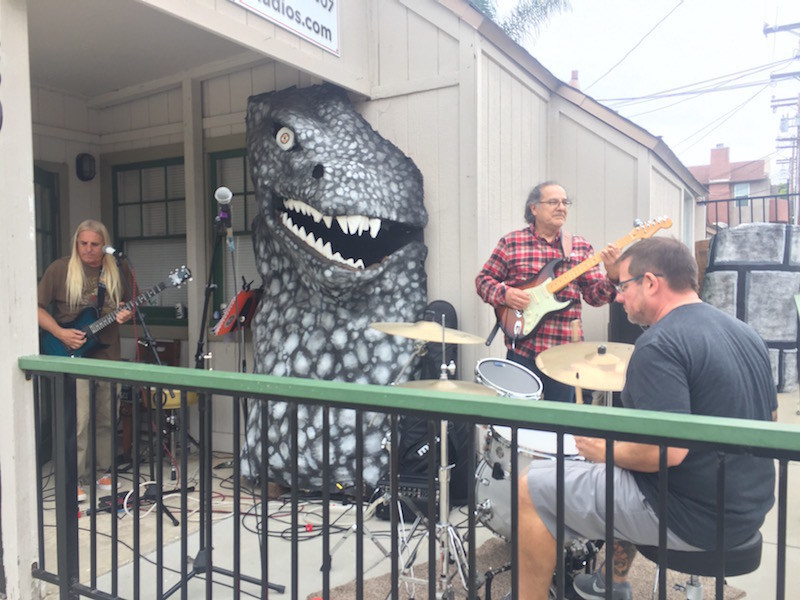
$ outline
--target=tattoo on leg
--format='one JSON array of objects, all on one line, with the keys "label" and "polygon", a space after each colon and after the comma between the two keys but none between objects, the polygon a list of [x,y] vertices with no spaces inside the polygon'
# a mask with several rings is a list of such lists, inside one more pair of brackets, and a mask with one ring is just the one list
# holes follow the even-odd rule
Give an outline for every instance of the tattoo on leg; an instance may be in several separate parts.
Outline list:
[{"label": "tattoo on leg", "polygon": [[633,560],[638,552],[635,545],[629,542],[614,539],[614,576],[620,578],[626,578],[630,569]]}]

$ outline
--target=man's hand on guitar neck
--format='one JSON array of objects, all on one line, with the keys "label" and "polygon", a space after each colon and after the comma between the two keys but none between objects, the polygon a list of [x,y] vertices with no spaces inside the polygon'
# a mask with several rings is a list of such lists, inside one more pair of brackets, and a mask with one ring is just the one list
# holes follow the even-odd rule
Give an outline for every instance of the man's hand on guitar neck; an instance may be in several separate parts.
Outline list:
[{"label": "man's hand on guitar neck", "polygon": [[[115,319],[118,324],[122,324],[130,320],[133,315],[132,310],[128,309],[119,310],[119,311],[116,315]],[[125,306],[121,302],[120,306]]]},{"label": "man's hand on guitar neck", "polygon": [[619,268],[616,263],[622,252],[621,249],[611,242],[599,253],[604,265],[608,279],[613,283],[619,282]]},{"label": "man's hand on guitar neck", "polygon": [[505,305],[515,310],[524,310],[529,305],[531,298],[528,292],[524,290],[506,285],[505,296]]}]

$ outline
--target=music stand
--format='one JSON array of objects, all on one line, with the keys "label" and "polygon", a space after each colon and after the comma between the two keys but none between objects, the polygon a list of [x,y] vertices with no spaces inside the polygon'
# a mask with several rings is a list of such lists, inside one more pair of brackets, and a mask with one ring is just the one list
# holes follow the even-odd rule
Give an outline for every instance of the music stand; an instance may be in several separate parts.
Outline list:
[{"label": "music stand", "polygon": [[[210,396],[204,392],[198,400],[199,414],[200,439],[199,468],[201,473],[199,495],[199,549],[192,562],[191,571],[186,572],[185,568],[186,562],[182,563],[181,579],[161,597],[168,598],[196,575],[217,573],[258,586],[264,585],[268,588],[283,594],[286,587],[229,570],[209,563],[212,518],[211,499],[211,464],[212,460],[211,437]],[[212,282],[216,268],[216,259],[220,249],[222,240],[227,234],[227,229],[230,225],[230,214],[227,204],[220,203],[220,212],[214,222],[215,237],[208,276],[206,281],[204,303],[200,324],[200,330],[195,357],[195,369],[204,369],[212,354],[205,352],[208,313],[211,299],[217,286]],[[266,525],[266,514],[267,498],[262,497],[262,517]],[[186,531],[182,535],[184,551]],[[188,561],[190,557],[185,557],[184,561]],[[210,585],[210,577],[206,585]],[[262,553],[267,550],[261,548]]]}]

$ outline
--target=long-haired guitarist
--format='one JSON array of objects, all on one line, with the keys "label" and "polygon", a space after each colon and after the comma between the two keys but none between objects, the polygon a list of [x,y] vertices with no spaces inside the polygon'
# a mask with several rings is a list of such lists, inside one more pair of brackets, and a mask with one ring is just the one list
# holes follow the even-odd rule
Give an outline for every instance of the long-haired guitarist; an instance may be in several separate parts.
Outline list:
[{"label": "long-haired guitarist", "polygon": [[[65,346],[65,355],[71,350],[77,350],[86,343],[86,334],[74,324],[85,311],[101,316],[118,309],[120,303],[130,300],[129,289],[121,278],[129,275],[126,268],[122,274],[114,258],[103,251],[103,247],[112,243],[107,228],[97,220],[84,220],[77,228],[73,237],[71,255],[56,260],[46,270],[38,286],[38,323],[40,328],[56,337]],[[99,381],[96,385],[96,403],[97,465],[104,471],[112,463],[110,417],[112,404],[110,384]],[[77,412],[78,477],[85,484],[92,482],[96,474],[89,473],[91,460],[87,453],[89,413],[89,392],[88,381],[79,379],[76,386]],[[118,325],[130,319],[133,311],[121,309],[116,316],[116,322],[98,334],[98,347],[87,353],[87,357],[119,361],[121,355]],[[79,500],[85,499],[85,493],[78,487]],[[52,315],[47,311],[52,306]]]},{"label": "long-haired guitarist", "polygon": [[[604,275],[598,265],[593,267],[572,281],[555,295],[532,300],[542,304],[546,315],[537,323],[524,323],[522,313],[532,302],[531,291],[537,286],[538,280],[556,276],[592,256],[595,252],[589,242],[580,236],[569,234],[562,230],[571,203],[564,188],[554,181],[546,181],[533,188],[525,204],[525,220],[529,225],[523,229],[514,231],[502,237],[475,280],[477,292],[484,301],[497,309],[505,336],[507,358],[532,370],[543,381],[542,399],[569,402],[574,401],[574,388],[547,377],[535,365],[535,356],[548,348],[573,341],[572,322],[581,319],[581,298],[594,307],[611,302],[615,298],[614,282],[618,281],[618,267],[614,264],[621,251],[611,243],[600,253],[608,276]],[[510,314],[504,322],[500,317],[504,311]]]}]

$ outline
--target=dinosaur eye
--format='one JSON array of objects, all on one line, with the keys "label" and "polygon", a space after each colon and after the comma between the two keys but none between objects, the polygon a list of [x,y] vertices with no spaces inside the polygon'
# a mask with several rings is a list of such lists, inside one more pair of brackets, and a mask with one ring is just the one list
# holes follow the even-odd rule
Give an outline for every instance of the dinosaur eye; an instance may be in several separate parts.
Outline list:
[{"label": "dinosaur eye", "polygon": [[289,150],[294,147],[295,143],[295,135],[293,131],[289,128],[284,126],[279,129],[276,134],[276,142],[281,149],[285,150]]}]

